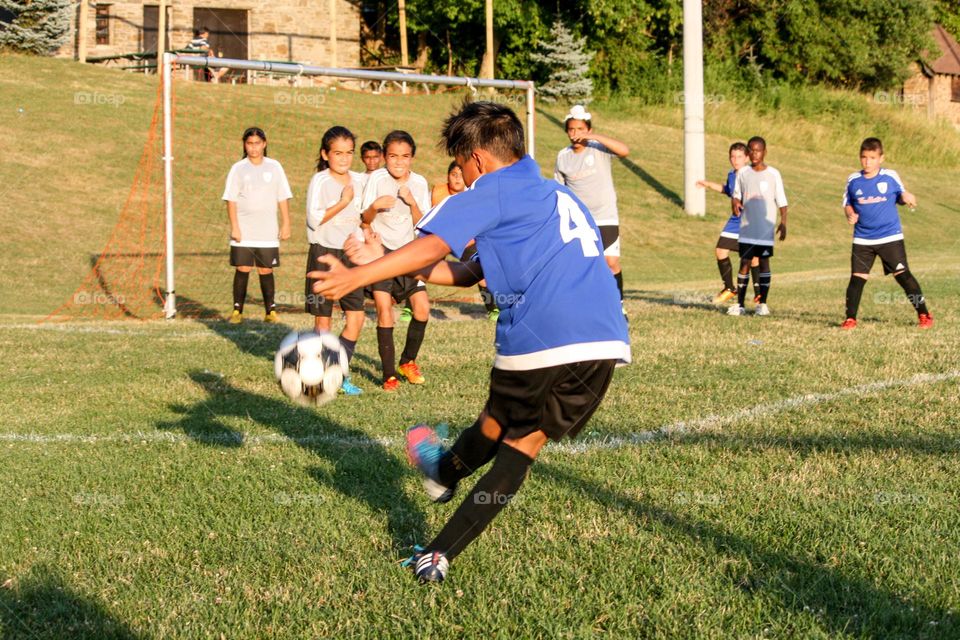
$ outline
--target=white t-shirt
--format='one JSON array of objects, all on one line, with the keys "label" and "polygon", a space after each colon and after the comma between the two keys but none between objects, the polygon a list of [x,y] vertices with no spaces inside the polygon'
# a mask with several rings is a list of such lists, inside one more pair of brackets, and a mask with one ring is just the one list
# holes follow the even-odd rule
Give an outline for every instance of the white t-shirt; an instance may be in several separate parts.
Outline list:
[{"label": "white t-shirt", "polygon": [[586,205],[598,226],[618,224],[617,198],[612,179],[612,158],[615,154],[598,141],[590,140],[580,153],[574,152],[572,145],[559,151],[556,162],[554,177],[557,182],[565,185]]},{"label": "white t-shirt", "polygon": [[358,229],[361,221],[361,205],[363,192],[361,174],[351,171],[349,173],[354,191],[353,200],[343,209],[326,222],[321,223],[327,209],[336,205],[340,201],[343,190],[347,188],[333,177],[328,168],[313,175],[307,191],[306,216],[307,236],[310,243],[334,249],[341,249],[349,235]]},{"label": "white t-shirt", "polygon": [[[397,196],[401,184],[391,176],[386,168],[381,168],[371,174],[364,190],[361,211],[366,211],[379,196],[389,195],[397,198],[393,208],[377,212],[371,224],[372,230],[379,234],[385,247],[393,251],[414,240],[414,225],[410,207]],[[430,188],[425,178],[417,173],[411,172],[406,184],[422,214],[426,214],[431,208]]]},{"label": "white t-shirt", "polygon": [[743,208],[740,218],[739,242],[743,244],[752,244],[766,246],[773,246],[774,242],[778,209],[788,205],[781,176],[778,170],[768,166],[762,171],[757,172],[750,166],[745,166],[738,171],[734,190],[732,197],[741,201]]},{"label": "white t-shirt", "polygon": [[278,202],[292,198],[292,193],[284,171],[280,163],[273,159],[265,157],[259,165],[255,165],[246,157],[233,165],[228,174],[222,200],[237,202],[237,217],[240,229],[241,241],[237,242],[231,239],[230,246],[257,247],[279,247]]}]

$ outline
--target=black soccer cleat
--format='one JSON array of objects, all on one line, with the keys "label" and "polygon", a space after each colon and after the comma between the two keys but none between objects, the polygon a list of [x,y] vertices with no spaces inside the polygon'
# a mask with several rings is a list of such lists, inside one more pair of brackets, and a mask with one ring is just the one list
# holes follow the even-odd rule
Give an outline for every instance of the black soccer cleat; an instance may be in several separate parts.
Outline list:
[{"label": "black soccer cleat", "polygon": [[414,567],[414,571],[415,575],[421,584],[432,582],[441,582],[444,580],[449,568],[449,563],[444,553],[438,551],[421,553],[415,558]]}]

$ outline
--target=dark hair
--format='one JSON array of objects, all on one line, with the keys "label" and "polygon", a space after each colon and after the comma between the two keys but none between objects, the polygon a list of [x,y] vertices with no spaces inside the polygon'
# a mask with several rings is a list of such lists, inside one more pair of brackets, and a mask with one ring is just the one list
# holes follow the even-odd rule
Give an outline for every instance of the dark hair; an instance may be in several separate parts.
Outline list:
[{"label": "dark hair", "polygon": [[883,155],[883,145],[881,139],[874,137],[868,137],[861,143],[860,152],[869,151],[876,151]]},{"label": "dark hair", "polygon": [[323,157],[323,152],[329,153],[333,141],[339,139],[348,139],[355,144],[355,136],[351,131],[342,126],[333,126],[326,131],[323,135],[318,153],[316,164],[316,171],[319,172],[328,168],[329,164]]},{"label": "dark hair", "polygon": [[468,157],[474,150],[483,149],[502,162],[511,162],[522,158],[525,154],[524,129],[519,119],[512,109],[507,106],[488,101],[464,102],[458,112],[452,114],[445,120],[441,133],[440,146],[451,156],[458,158]]},{"label": "dark hair", "polygon": [[194,37],[198,37],[203,33],[209,33],[209,29],[205,26],[200,26],[194,30]]},{"label": "dark hair", "polygon": [[569,118],[564,121],[564,129],[566,130],[568,127],[568,123],[572,120],[577,120],[581,121],[585,123],[588,130],[592,130],[592,124],[591,119]]},{"label": "dark hair", "polygon": [[395,143],[406,143],[410,145],[412,152],[412,156],[416,156],[416,145],[411,135],[405,131],[401,130],[394,130],[387,134],[382,144],[383,153],[386,153],[390,144]]},{"label": "dark hair", "polygon": [[[256,136],[262,139],[266,144],[267,140],[266,135],[262,129],[258,127],[249,127],[244,132],[242,136],[242,141],[245,143],[249,137]],[[247,158],[246,148],[244,143],[243,151],[243,158]],[[265,143],[263,155],[267,158],[267,147]]]},{"label": "dark hair", "polygon": [[766,142],[762,137],[758,136],[754,136],[749,139],[747,145],[748,146],[756,142],[762,145],[765,150],[766,146]]},{"label": "dark hair", "polygon": [[460,168],[460,167],[459,163],[455,160],[450,163],[448,167],[447,172],[448,175],[452,172],[454,168]]},{"label": "dark hair", "polygon": [[742,142],[737,141],[729,146],[728,154],[732,153],[735,151],[742,151],[745,155],[748,153],[748,149],[747,145]]},{"label": "dark hair", "polygon": [[361,155],[368,151],[376,151],[382,155],[383,151],[380,144],[376,141],[372,140],[367,140],[361,145],[360,150]]}]

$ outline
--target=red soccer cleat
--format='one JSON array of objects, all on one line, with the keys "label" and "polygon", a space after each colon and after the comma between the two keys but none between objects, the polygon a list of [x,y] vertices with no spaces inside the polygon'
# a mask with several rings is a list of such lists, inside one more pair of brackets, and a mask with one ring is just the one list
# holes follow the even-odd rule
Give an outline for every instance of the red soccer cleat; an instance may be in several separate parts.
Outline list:
[{"label": "red soccer cleat", "polygon": [[383,384],[383,388],[385,391],[392,392],[398,390],[400,384],[400,380],[396,376],[392,376],[385,380]]},{"label": "red soccer cleat", "polygon": [[918,322],[919,328],[924,329],[928,329],[933,327],[934,321],[932,317],[933,316],[928,313],[924,314],[919,314],[918,318]]},{"label": "red soccer cleat", "polygon": [[840,328],[844,330],[851,330],[857,327],[857,320],[854,318],[847,318],[842,324]]},{"label": "red soccer cleat", "polygon": [[398,366],[398,371],[410,384],[423,384],[425,379],[415,361],[411,361]]}]

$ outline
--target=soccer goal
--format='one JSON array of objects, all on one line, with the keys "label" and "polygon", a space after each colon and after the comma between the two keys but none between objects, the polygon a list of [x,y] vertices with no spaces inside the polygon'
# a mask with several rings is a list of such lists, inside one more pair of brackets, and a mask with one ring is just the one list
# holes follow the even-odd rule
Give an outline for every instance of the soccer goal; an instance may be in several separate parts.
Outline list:
[{"label": "soccer goal", "polygon": [[[355,171],[363,171],[359,147],[366,140],[381,141],[391,129],[408,130],[418,145],[412,169],[433,184],[445,181],[449,159],[437,146],[442,120],[468,96],[508,104],[525,120],[527,152],[534,155],[534,83],[529,81],[473,78],[354,69],[325,68],[298,64],[167,54],[163,58],[156,102],[137,170],[116,224],[102,251],[90,257],[91,270],[70,299],[50,315],[51,319],[88,318],[127,318],[222,317],[231,309],[228,224],[222,197],[225,178],[232,164],[242,157],[242,131],[254,125],[267,134],[267,154],[282,164],[295,196],[290,203],[292,239],[281,243],[281,265],[276,271],[276,304],[281,313],[302,312],[305,295],[303,278],[308,250],[304,222],[306,188],[314,172],[322,133],[334,124],[348,127],[356,136]],[[259,291],[251,285],[246,305],[252,308],[259,304]],[[221,70],[227,70],[218,84],[196,81]]]}]

